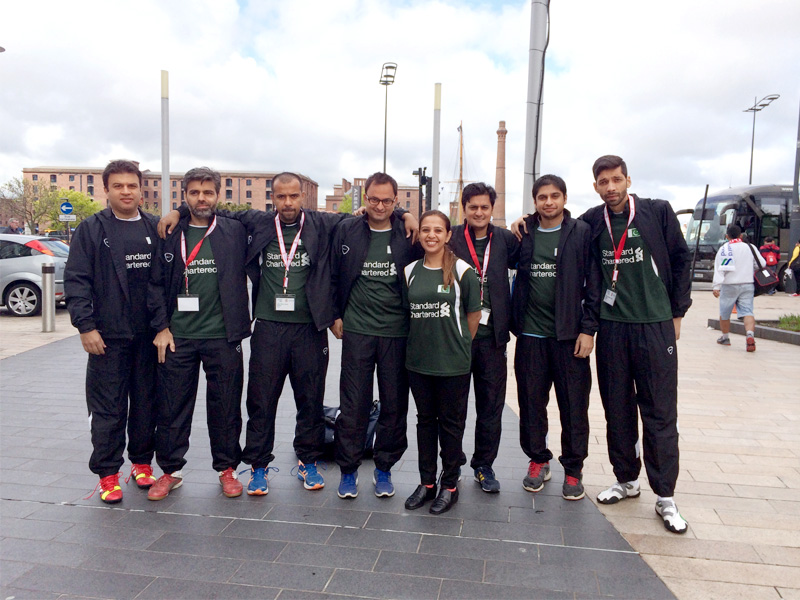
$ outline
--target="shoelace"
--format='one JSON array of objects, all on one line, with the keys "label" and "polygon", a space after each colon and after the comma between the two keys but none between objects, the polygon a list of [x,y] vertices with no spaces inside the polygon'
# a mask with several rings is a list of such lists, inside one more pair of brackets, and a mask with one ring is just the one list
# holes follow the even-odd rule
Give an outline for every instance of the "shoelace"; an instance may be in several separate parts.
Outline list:
[{"label": "shoelace", "polygon": [[[142,468],[139,470],[137,470],[137,474],[142,474],[151,478],[153,475],[152,467],[149,465],[142,465],[138,465]],[[124,479],[124,483],[127,485],[134,474],[134,465],[132,465],[128,477]]]},{"label": "shoelace", "polygon": [[542,469],[543,465],[538,463],[532,462],[529,465],[529,470],[528,475],[533,478],[538,477]]},{"label": "shoelace", "polygon": [[103,483],[111,478],[116,478],[116,482],[112,485],[108,486],[109,488],[113,489],[114,486],[118,486],[119,484],[118,478],[124,474],[121,472],[116,473],[118,474],[108,476],[100,479],[93,490],[88,496],[83,499],[86,500],[90,500]]},{"label": "shoelace", "polygon": [[305,468],[306,472],[313,468],[315,472],[320,468],[326,471],[326,463],[323,461],[316,461],[318,462],[306,464],[301,462],[291,470],[290,474],[295,476],[299,473],[301,466]]},{"label": "shoelace", "polygon": [[579,481],[579,479],[575,477],[570,476],[566,476],[566,484],[570,486],[574,486],[578,485]]},{"label": "shoelace", "polygon": [[[268,482],[269,481],[271,480],[269,473],[270,471],[279,472],[280,470],[279,468],[275,467],[266,467],[264,468],[265,472],[265,478]],[[239,476],[240,475],[244,473],[252,473],[253,469],[248,468],[243,470],[239,472]]]}]

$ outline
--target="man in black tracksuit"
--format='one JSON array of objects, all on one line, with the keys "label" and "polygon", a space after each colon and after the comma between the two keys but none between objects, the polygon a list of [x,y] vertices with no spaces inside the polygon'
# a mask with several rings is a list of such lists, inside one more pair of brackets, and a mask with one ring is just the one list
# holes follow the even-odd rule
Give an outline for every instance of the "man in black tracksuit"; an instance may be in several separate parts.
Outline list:
[{"label": "man in black tracksuit", "polygon": [[508,269],[516,268],[520,244],[509,230],[495,227],[490,221],[496,197],[495,189],[484,183],[473,183],[464,187],[461,200],[466,220],[464,224],[453,227],[450,245],[457,257],[467,262],[476,272],[481,283],[482,313],[478,331],[472,343],[471,372],[473,377],[476,404],[475,450],[470,463],[475,480],[487,494],[500,492],[500,485],[491,467],[498,453],[501,436],[502,413],[505,403],[507,376],[506,346],[510,338],[511,301]]},{"label": "man in black tracksuit", "polygon": [[513,331],[517,338],[515,365],[520,413],[520,441],[523,450],[530,460],[528,472],[522,486],[530,492],[538,492],[551,477],[549,463],[553,456],[547,445],[548,422],[547,408],[551,386],[555,388],[561,423],[561,461],[566,475],[561,494],[566,500],[579,500],[585,496],[582,480],[583,463],[588,454],[589,423],[588,414],[591,375],[588,357],[593,347],[593,338],[598,326],[599,294],[600,288],[599,271],[591,268],[591,229],[586,223],[573,219],[564,206],[567,200],[565,181],[556,175],[544,175],[535,182],[532,189],[536,212],[525,220],[527,232],[523,237],[513,297]]},{"label": "man in black tracksuit", "polygon": [[218,473],[223,494],[228,497],[241,496],[242,486],[236,477],[236,467],[240,464],[241,398],[243,383],[243,361],[241,341],[250,335],[250,324],[245,267],[247,238],[244,226],[237,221],[214,215],[221,185],[219,172],[203,167],[187,171],[182,184],[191,215],[182,219],[177,228],[160,246],[153,268],[148,303],[153,314],[152,325],[158,332],[154,342],[158,350],[159,409],[156,442],[156,459],[164,473],[147,493],[150,500],[161,500],[182,483],[181,469],[185,464],[197,391],[199,371],[202,362],[207,382],[206,406],[213,467]]},{"label": "man in black tracksuit", "polygon": [[678,221],[668,201],[640,198],[626,192],[631,183],[625,163],[619,156],[600,157],[593,166],[594,187],[605,203],[587,211],[580,218],[592,227],[593,264],[601,270],[603,282],[596,356],[600,391],[606,415],[608,449],[617,482],[597,496],[600,503],[611,504],[640,494],[638,478],[641,467],[638,428],[638,413],[642,417],[644,460],[649,482],[658,499],[656,509],[668,531],[684,533],[689,526],[677,510],[673,497],[679,470],[677,415],[677,347],[681,320],[691,304],[690,255]]},{"label": "man in black tracksuit", "polygon": [[357,497],[358,468],[361,463],[373,394],[373,374],[377,365],[380,412],[376,427],[374,452],[375,470],[373,476],[376,497],[391,497],[394,493],[390,470],[408,448],[406,435],[409,386],[405,363],[409,313],[402,299],[402,273],[407,264],[419,257],[419,250],[413,250],[402,219],[392,212],[397,200],[397,182],[386,173],[375,173],[365,181],[366,215],[343,221],[335,228],[331,254],[332,264],[331,271],[335,300],[336,320],[331,330],[337,338],[343,339],[340,384],[340,413],[336,421],[336,460],[340,467],[342,476],[338,494],[341,498]]},{"label": "man in black tracksuit", "polygon": [[73,325],[78,329],[83,346],[89,355],[86,380],[86,396],[91,425],[93,451],[89,463],[90,470],[100,477],[100,499],[108,504],[121,501],[122,493],[118,479],[123,462],[127,425],[129,458],[132,464],[131,475],[140,488],[149,488],[154,482],[151,465],[154,452],[155,410],[155,374],[156,356],[146,299],[152,253],[157,240],[155,217],[140,211],[142,174],[134,162],[118,160],[110,162],[102,175],[109,207],[83,221],[77,228],[72,242],[64,276],[67,305]]}]

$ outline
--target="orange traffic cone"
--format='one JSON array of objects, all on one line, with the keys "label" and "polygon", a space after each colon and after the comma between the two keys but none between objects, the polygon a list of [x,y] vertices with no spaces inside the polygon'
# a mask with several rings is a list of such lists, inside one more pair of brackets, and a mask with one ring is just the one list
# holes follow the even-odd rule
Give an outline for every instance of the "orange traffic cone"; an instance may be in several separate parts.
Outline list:
[{"label": "orange traffic cone", "polygon": [[732,314],[737,314],[736,305],[734,305],[732,310]]}]

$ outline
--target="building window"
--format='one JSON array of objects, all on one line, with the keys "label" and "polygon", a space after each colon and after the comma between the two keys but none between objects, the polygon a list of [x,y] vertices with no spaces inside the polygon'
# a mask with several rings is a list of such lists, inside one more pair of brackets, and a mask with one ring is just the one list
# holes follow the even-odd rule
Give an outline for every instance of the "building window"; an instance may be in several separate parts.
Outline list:
[{"label": "building window", "polygon": [[406,197],[409,198],[411,197],[411,192],[409,191],[406,192]]},{"label": "building window", "polygon": [[74,191],[75,189],[75,187],[73,186],[69,186],[69,190]]},{"label": "building window", "polygon": [[74,182],[75,180],[75,176],[73,175],[69,175],[69,180],[70,182]]},{"label": "building window", "polygon": [[252,206],[252,203],[250,202],[246,202],[247,206],[250,207]]},{"label": "building window", "polygon": [[55,191],[57,188],[57,186],[55,185],[51,185],[50,188],[51,191]]},{"label": "building window", "polygon": [[94,182],[94,176],[92,175],[87,175],[87,184],[93,184]]},{"label": "building window", "polygon": [[38,176],[37,174],[33,174],[32,176],[32,180],[34,181],[38,181]]},{"label": "building window", "polygon": [[36,194],[38,193],[38,189],[39,187],[38,185],[34,185],[33,188],[33,193]]},{"label": "building window", "polygon": [[146,191],[144,192],[144,196],[146,199],[149,198],[149,193],[150,192]]},{"label": "building window", "polygon": [[251,199],[252,197],[252,193],[249,189],[247,192],[246,190],[246,197],[247,199]]},{"label": "building window", "polygon": [[144,186],[149,186],[149,180],[144,180]]},{"label": "building window", "polygon": [[227,200],[231,200],[232,198],[232,190],[226,190],[226,198]]},{"label": "building window", "polygon": [[154,191],[153,198],[158,198],[158,192],[156,191]]},{"label": "building window", "polygon": [[410,209],[410,201],[407,201],[406,204],[406,209]]},{"label": "building window", "polygon": [[154,202],[153,207],[155,208],[153,209],[158,209],[158,202]]},{"label": "building window", "polygon": [[267,200],[271,200],[272,198],[272,193],[271,191],[267,191],[266,194],[266,198]]},{"label": "building window", "polygon": [[158,186],[158,181],[157,179],[153,181],[153,186],[156,187]]},{"label": "building window", "polygon": [[172,187],[176,187],[177,182],[178,181],[174,180],[172,182]]},{"label": "building window", "polygon": [[252,180],[250,179],[246,179],[246,184],[247,186],[251,186],[252,184]]},{"label": "building window", "polygon": [[57,176],[53,174],[54,175],[50,175],[50,182],[52,183],[56,183],[57,181]]},{"label": "building window", "polygon": [[337,205],[336,203],[333,203],[332,207],[333,211],[337,211],[338,210]]},{"label": "building window", "polygon": [[172,193],[172,198],[175,199],[177,198],[177,193],[178,192],[174,191]]},{"label": "building window", "polygon": [[265,211],[270,211],[274,209],[274,207],[271,203],[267,203],[265,206]]},{"label": "building window", "polygon": [[230,178],[226,178],[226,187],[231,187],[232,185],[232,179]]},{"label": "building window", "polygon": [[149,202],[145,202],[145,206],[144,204],[146,210],[150,209],[149,208]]},{"label": "building window", "polygon": [[270,179],[266,180],[266,187],[267,189],[271,189],[272,187],[272,180],[268,180]]},{"label": "building window", "polygon": [[172,208],[173,210],[177,210],[177,203],[175,202],[172,203]]}]

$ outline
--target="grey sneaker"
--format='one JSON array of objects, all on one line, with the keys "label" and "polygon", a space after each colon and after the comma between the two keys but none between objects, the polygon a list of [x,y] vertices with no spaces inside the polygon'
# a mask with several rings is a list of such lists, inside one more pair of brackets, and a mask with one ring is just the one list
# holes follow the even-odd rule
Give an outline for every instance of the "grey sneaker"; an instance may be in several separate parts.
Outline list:
[{"label": "grey sneaker", "polygon": [[665,528],[672,533],[683,534],[688,530],[688,524],[680,514],[674,500],[657,500],[655,507],[656,512],[663,520]]},{"label": "grey sneaker", "polygon": [[536,463],[530,460],[528,474],[523,481],[523,485],[524,489],[530,492],[537,492],[543,489],[545,482],[551,479],[551,475],[549,463]]},{"label": "grey sneaker", "polygon": [[562,496],[565,500],[576,501],[581,499],[586,495],[582,483],[582,475],[575,477],[566,475],[562,488]]},{"label": "grey sneaker", "polygon": [[717,340],[718,344],[726,346],[730,346],[731,344],[730,340],[728,336],[720,336]]},{"label": "grey sneaker", "polygon": [[626,498],[634,498],[640,496],[640,487],[638,481],[632,483],[615,482],[610,488],[599,493],[596,499],[602,504],[614,504]]}]

